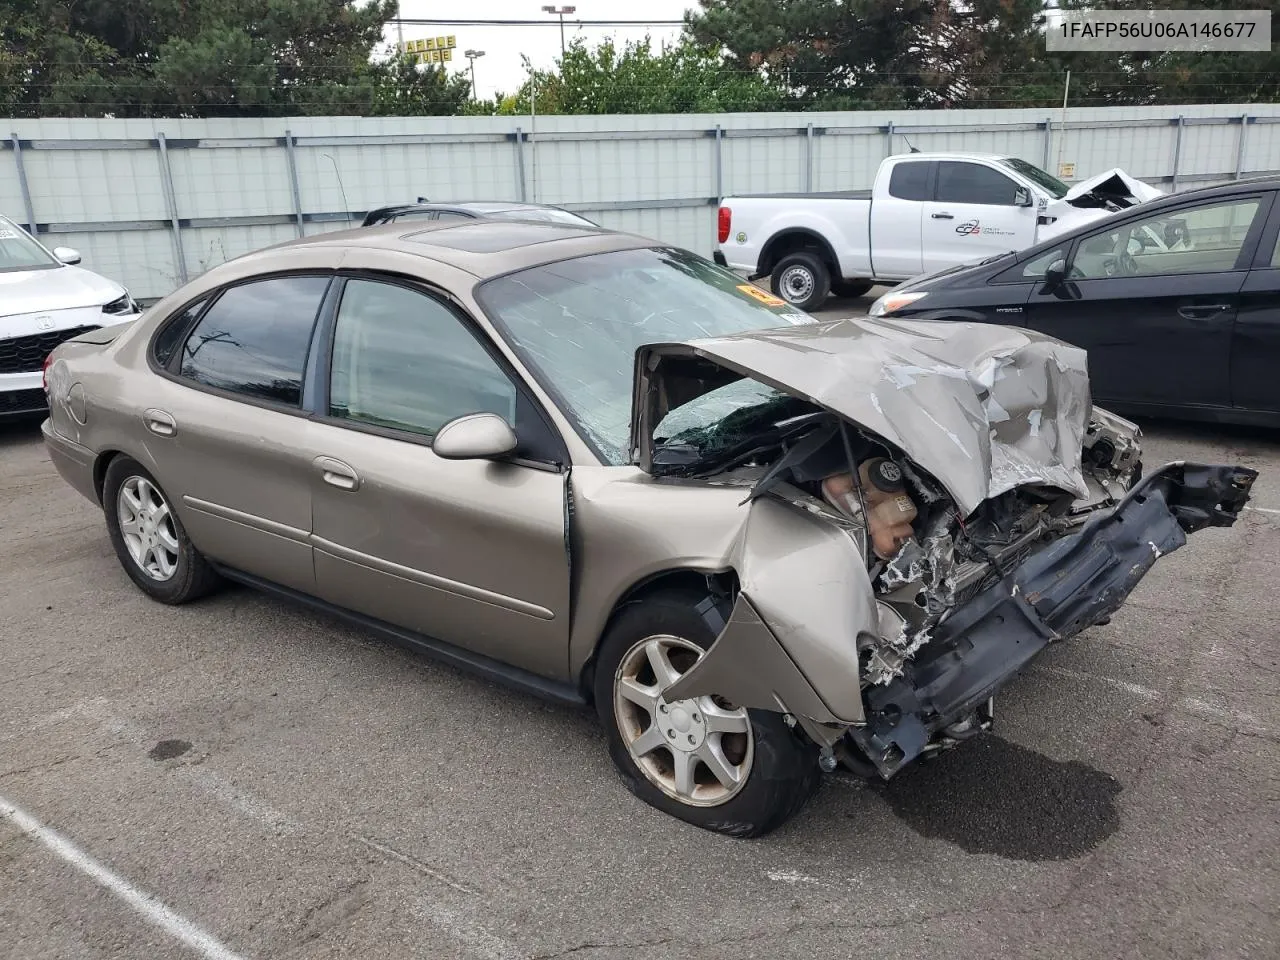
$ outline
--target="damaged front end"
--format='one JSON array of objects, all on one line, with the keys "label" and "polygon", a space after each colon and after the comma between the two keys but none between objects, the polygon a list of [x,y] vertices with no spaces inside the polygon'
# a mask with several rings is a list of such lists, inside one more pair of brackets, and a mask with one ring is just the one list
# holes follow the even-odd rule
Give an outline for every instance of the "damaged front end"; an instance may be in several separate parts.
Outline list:
[{"label": "damaged front end", "polygon": [[953,340],[938,338],[929,324],[844,322],[642,350],[637,387],[636,455],[657,479],[741,486],[746,516],[730,559],[740,584],[727,617],[712,603],[705,612],[720,635],[710,651],[666,693],[671,698],[719,694],[742,706],[783,712],[832,756],[887,778],[917,757],[954,745],[990,725],[992,696],[1045,647],[1110,618],[1158,558],[1184,545],[1188,532],[1235,522],[1257,473],[1238,467],[1172,463],[1143,478],[1138,428],[1090,404],[1082,352],[1035,335],[973,325]]}]

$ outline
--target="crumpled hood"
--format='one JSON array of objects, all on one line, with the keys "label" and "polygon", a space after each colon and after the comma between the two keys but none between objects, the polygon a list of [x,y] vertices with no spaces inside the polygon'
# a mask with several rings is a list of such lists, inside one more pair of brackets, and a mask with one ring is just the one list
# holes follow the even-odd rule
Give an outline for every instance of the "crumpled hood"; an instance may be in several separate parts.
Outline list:
[{"label": "crumpled hood", "polygon": [[1049,202],[1042,211],[1043,215],[1054,218],[1055,222],[1041,226],[1037,236],[1039,241],[1047,240],[1090,223],[1104,219],[1121,210],[1156,199],[1166,194],[1162,191],[1134,178],[1117,167],[1081,181],[1071,188],[1061,199]]},{"label": "crumpled hood", "polygon": [[72,266],[62,266],[54,269],[27,270],[14,272],[0,272],[0,316],[12,315],[104,305],[124,295],[125,287],[87,270]]},{"label": "crumpled hood", "polygon": [[966,516],[984,500],[1024,484],[1044,484],[1087,496],[1080,454],[1092,408],[1085,351],[1036,332],[988,324],[868,318],[830,321],[677,344],[654,344],[640,349],[637,369],[660,381],[662,355],[696,355],[828,409],[894,444],[943,484]]}]

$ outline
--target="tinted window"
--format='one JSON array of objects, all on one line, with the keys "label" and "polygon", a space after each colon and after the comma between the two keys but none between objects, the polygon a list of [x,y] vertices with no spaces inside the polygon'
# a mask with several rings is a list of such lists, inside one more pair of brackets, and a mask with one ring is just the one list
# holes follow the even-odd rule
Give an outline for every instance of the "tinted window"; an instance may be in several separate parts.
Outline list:
[{"label": "tinted window", "polygon": [[465,214],[449,211],[439,211],[436,215],[435,219],[439,221],[455,221],[476,219]]},{"label": "tinted window", "polygon": [[1021,277],[1029,279],[1043,279],[1049,266],[1060,260],[1065,261],[1066,247],[1058,247],[1028,261],[1022,266]]},{"label": "tinted window", "polygon": [[1013,205],[1017,186],[1010,178],[990,168],[974,163],[944,161],[938,163],[938,178],[936,199],[940,202],[997,205]]},{"label": "tinted window", "polygon": [[1276,244],[1271,259],[1271,266],[1280,268],[1280,235],[1278,235]]},{"label": "tinted window", "polygon": [[182,376],[206,385],[253,397],[294,406],[300,405],[302,380],[314,324],[328,284],[327,277],[280,277],[237,286],[226,291],[207,311],[184,345],[181,366]]},{"label": "tinted window", "polygon": [[894,197],[907,200],[924,201],[929,199],[928,180],[929,162],[901,162],[896,164],[891,174],[888,192]]},{"label": "tinted window", "polygon": [[1257,198],[1209,204],[1191,209],[1182,209],[1129,222],[1122,226],[1081,239],[1073,259],[1071,277],[1083,279],[1096,279],[1123,276],[1179,275],[1228,271],[1234,268],[1259,206]]},{"label": "tinted window", "polygon": [[516,427],[516,388],[477,339],[449,309],[429,296],[407,288],[373,281],[351,280],[346,285],[337,318],[331,363],[330,416],[432,437],[448,421],[474,412],[493,412]]},{"label": "tinted window", "polygon": [[161,367],[167,367],[180,342],[206,303],[206,299],[202,299],[188,307],[175,316],[160,330],[153,343],[153,354],[156,361]]}]

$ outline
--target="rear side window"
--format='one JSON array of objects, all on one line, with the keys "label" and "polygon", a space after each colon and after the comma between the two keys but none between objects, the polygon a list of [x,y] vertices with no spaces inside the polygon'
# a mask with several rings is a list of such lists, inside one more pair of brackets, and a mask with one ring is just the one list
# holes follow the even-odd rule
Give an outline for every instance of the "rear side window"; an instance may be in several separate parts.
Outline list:
[{"label": "rear side window", "polygon": [[206,312],[183,346],[180,372],[184,379],[246,396],[296,407],[300,405],[304,369],[316,318],[330,280],[324,276],[277,277],[229,288]]},{"label": "rear side window", "polygon": [[937,202],[994,205],[1014,205],[1017,186],[1010,178],[991,168],[974,163],[943,161],[938,163]]},{"label": "rear side window", "polygon": [[924,201],[929,200],[928,181],[929,162],[902,162],[895,165],[890,177],[889,192],[891,196],[905,200]]},{"label": "rear side window", "polygon": [[157,364],[162,367],[168,367],[171,360],[181,341],[207,302],[207,298],[203,298],[182,311],[167,322],[156,336],[153,345],[153,355]]}]

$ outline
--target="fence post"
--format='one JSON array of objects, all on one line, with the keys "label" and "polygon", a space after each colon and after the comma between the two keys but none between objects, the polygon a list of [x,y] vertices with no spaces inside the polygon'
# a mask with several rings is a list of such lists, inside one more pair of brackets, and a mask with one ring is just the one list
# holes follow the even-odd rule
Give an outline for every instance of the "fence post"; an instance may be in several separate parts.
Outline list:
[{"label": "fence post", "polygon": [[717,201],[724,199],[722,151],[723,131],[720,124],[716,124],[714,131],[714,154],[715,178]]},{"label": "fence post", "polygon": [[1171,192],[1177,192],[1183,130],[1185,121],[1183,116],[1179,115],[1175,120],[1176,128],[1172,165]]},{"label": "fence post", "polygon": [[11,139],[19,183],[27,220],[26,228],[31,235],[35,236],[37,231],[35,218],[23,156],[20,139],[16,132],[11,132]]},{"label": "fence post", "polygon": [[299,181],[296,162],[294,138],[290,130],[286,130],[285,137],[285,142],[289,175],[290,179],[297,233],[300,238],[305,236]]},{"label": "fence post", "polygon": [[812,123],[808,123],[806,130],[806,149],[805,192],[813,192],[814,142],[814,127]]},{"label": "fence post", "polygon": [[886,157],[893,155],[893,146],[894,124],[891,119],[886,125],[885,129],[886,137]]},{"label": "fence post", "polygon": [[[1052,118],[1047,116],[1044,123],[1045,131],[1043,150],[1043,157],[1042,168],[1047,171],[1050,171],[1051,146],[1052,136]],[[1062,130],[1059,135],[1065,135],[1065,130]]]},{"label": "fence post", "polygon": [[1236,164],[1234,176],[1234,180],[1240,180],[1242,176],[1245,153],[1246,147],[1248,126],[1250,122],[1250,118],[1247,112],[1241,115],[1240,122],[1240,131],[1238,139],[1238,143]]},{"label": "fence post", "polygon": [[180,222],[166,138],[162,132],[157,132],[157,141],[159,149],[161,179],[172,230],[172,237],[175,253],[175,261],[182,283],[188,282],[189,278],[181,234]]},{"label": "fence post", "polygon": [[527,187],[525,173],[524,150],[523,142],[524,138],[521,126],[516,126],[514,136],[516,152],[518,199],[524,203],[527,199]]}]

